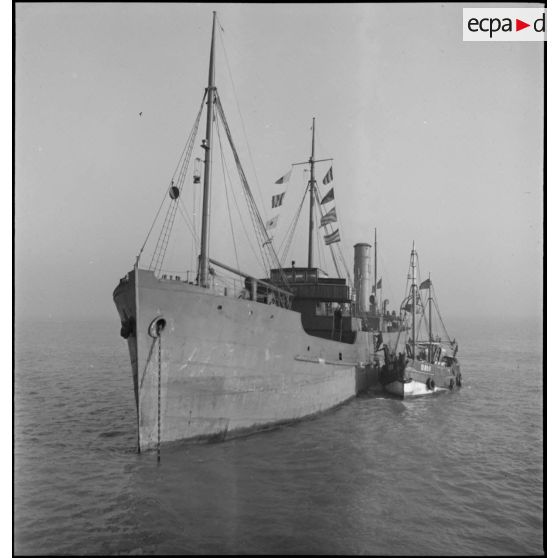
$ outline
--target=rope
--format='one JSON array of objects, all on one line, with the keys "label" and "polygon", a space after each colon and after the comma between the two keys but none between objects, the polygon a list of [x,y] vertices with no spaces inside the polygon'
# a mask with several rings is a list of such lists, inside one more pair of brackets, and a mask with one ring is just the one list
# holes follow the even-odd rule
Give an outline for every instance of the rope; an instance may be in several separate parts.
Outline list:
[{"label": "rope", "polygon": [[[219,33],[220,38],[228,73],[231,83],[233,92],[243,131],[250,160],[254,174],[258,193],[259,194],[261,206],[265,208],[265,204],[262,195],[261,189],[257,175],[256,169],[251,151],[241,110],[232,75],[223,36],[223,34]],[[221,25],[219,24],[220,27],[222,31]]]},{"label": "rope", "polygon": [[[244,222],[236,195],[234,189],[231,188],[231,191],[235,206],[240,219],[240,223],[244,232],[245,237],[254,257],[258,262],[259,257],[254,246],[252,242],[253,238],[250,234],[249,236],[246,226]],[[221,149],[222,161],[228,177],[229,183],[233,183],[232,182],[229,171],[223,156],[224,152],[222,148],[221,139],[219,129],[217,126],[217,133],[219,140],[219,144]],[[227,196],[227,205],[228,203],[228,193],[225,187],[225,189]],[[217,112],[216,114],[216,118],[220,118]],[[238,256],[237,259],[237,267],[241,267],[238,264]],[[230,209],[229,211],[229,216],[231,217]],[[232,221],[231,224],[232,227]]]},{"label": "rope", "polygon": [[[269,238],[264,239],[261,231],[257,225],[259,214],[252,195],[234,143],[232,137],[219,97],[216,97],[216,106],[223,125],[232,151],[243,188],[254,230],[259,241],[258,246],[265,273],[267,273],[267,268],[272,268],[267,259],[266,254],[263,248],[265,244],[264,240],[269,240]],[[265,229],[262,221],[261,226]]]},{"label": "rope", "polygon": [[280,259],[282,267],[287,254],[287,248],[284,246],[290,246],[291,240],[297,225],[298,225],[299,216],[303,205],[307,190],[307,185],[305,190],[300,203],[289,224],[286,229],[285,234],[280,244],[279,249],[281,255]]},{"label": "rope", "polygon": [[434,305],[444,332],[448,341],[452,340],[451,339],[447,331],[440,312],[436,295],[434,290],[432,287]]},{"label": "rope", "polygon": [[[193,126],[191,130],[174,172],[171,181],[170,187],[175,186],[179,189],[179,194],[178,198],[171,201],[166,213],[150,264],[148,269],[154,269],[156,272],[161,270],[168,245],[178,206],[178,201],[181,196],[192,152],[197,134],[204,103],[207,92],[204,92],[201,104],[199,109]],[[145,245],[153,227],[153,224],[144,243]],[[165,192],[166,198],[169,186]],[[158,212],[155,221],[157,220]],[[174,179],[176,177],[176,184]]]},{"label": "rope", "polygon": [[161,269],[166,251],[171,232],[172,226],[178,205],[177,203],[171,203],[169,206],[162,226],[160,235],[158,239],[157,244],[150,263],[149,268],[159,272]]},{"label": "rope", "polygon": [[[380,279],[382,279],[382,288],[383,292],[386,291],[386,296],[384,296],[384,301],[386,298],[393,302],[391,303],[396,305],[396,298],[393,289],[392,290],[393,282],[391,281],[391,277],[388,271],[388,268],[381,252],[377,250],[378,259],[380,264],[377,268],[382,270]],[[388,285],[385,288],[384,285]]]},{"label": "rope", "polygon": [[219,96],[216,94],[216,105],[230,145],[232,151],[248,205],[250,215],[252,219],[254,230],[260,241],[260,251],[263,257],[264,267],[266,262],[270,270],[273,266],[279,269],[282,284],[288,287],[288,282],[280,264],[279,259],[273,247],[272,241],[268,234],[254,199],[245,174],[240,161],[224,112]]},{"label": "rope", "polygon": [[281,246],[285,245],[282,253],[281,262],[281,267],[283,267],[289,250],[293,240],[295,231],[297,226],[305,199],[306,195],[309,190],[308,185],[299,205],[298,209],[291,222]]},{"label": "rope", "polygon": [[[237,268],[240,267],[239,263],[237,247],[232,220],[232,213],[230,207],[229,197],[227,184],[228,170],[226,167],[219,128],[217,125],[217,133],[220,151],[221,161],[223,176],[223,182],[224,182],[228,213],[229,217],[229,222],[231,230],[231,233],[235,255],[235,259]],[[239,213],[241,224],[244,226],[242,218]]]},{"label": "rope", "polygon": [[[168,186],[167,186],[160,205],[155,217],[148,232],[145,240],[138,254],[137,259],[138,261],[144,249],[159,215],[167,196],[168,190]],[[183,149],[176,167],[174,171],[172,176],[175,176],[179,166],[183,158],[190,140],[192,133],[192,131]],[[196,121],[200,121],[199,120],[207,92],[204,92],[204,93]]]},{"label": "rope", "polygon": [[[190,138],[192,135],[192,130],[187,141],[186,145],[185,145],[178,162],[172,176],[176,176],[176,173],[178,169],[186,151]],[[207,94],[207,89],[204,93],[198,114],[195,121],[199,121],[203,107]]]},{"label": "rope", "polygon": [[192,222],[192,221],[187,213],[182,200],[180,200],[179,209],[180,213],[189,229],[196,244],[199,244],[199,238]]},{"label": "rope", "polygon": [[144,242],[137,256],[137,260],[139,263],[139,260],[148,240],[151,233],[156,222],[160,212],[166,199],[167,194],[167,190],[165,190],[165,193],[158,210],[150,228],[148,232]]},{"label": "rope", "polygon": [[[141,255],[144,249],[153,229],[167,196],[168,190],[168,186],[167,186],[160,205],[155,217],[149,230],[145,240],[138,254],[137,259],[138,263]],[[182,152],[177,165],[173,174],[173,176],[176,175],[177,170],[183,157],[187,147],[190,140],[190,136]],[[197,120],[199,121],[200,116],[203,108],[203,103],[205,100],[206,92],[204,94],[200,108],[198,112]]]},{"label": "rope", "polygon": [[[337,259],[335,255],[334,248],[335,244],[336,245],[340,243],[329,244],[330,253],[334,264],[334,266],[338,277],[341,277],[341,275]],[[323,208],[320,203],[320,199],[322,196],[317,183],[315,189],[316,204],[319,209],[320,218],[324,216]],[[342,252],[339,247],[339,252],[342,262],[344,265],[346,276],[350,284],[351,281],[350,274],[345,262],[342,256]],[[325,229],[326,234],[330,234],[333,230],[333,225],[330,223],[325,225]],[[317,242],[319,243],[320,239],[318,234]],[[328,231],[328,226],[330,230]]]},{"label": "rope", "polygon": [[[319,265],[325,269],[326,263],[324,251],[325,251],[325,245],[320,240],[320,232],[319,234],[321,216],[323,216],[323,210],[319,202],[319,197],[316,191],[314,191],[316,204],[315,202],[314,207],[314,219],[315,225],[314,229],[315,233],[315,241],[317,256],[317,260],[319,263]],[[333,252],[330,251],[332,254],[335,266],[335,259],[333,256]],[[320,214],[320,220],[315,218]],[[329,245],[330,248],[333,245]]]}]

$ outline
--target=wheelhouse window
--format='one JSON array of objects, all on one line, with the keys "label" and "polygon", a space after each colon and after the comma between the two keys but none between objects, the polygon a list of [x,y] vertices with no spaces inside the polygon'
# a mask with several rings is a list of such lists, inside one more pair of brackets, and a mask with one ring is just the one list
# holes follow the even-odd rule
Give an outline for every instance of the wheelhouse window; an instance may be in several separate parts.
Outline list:
[{"label": "wheelhouse window", "polygon": [[325,302],[321,301],[316,303],[315,314],[317,316],[329,316],[333,315],[332,303],[330,302]]}]

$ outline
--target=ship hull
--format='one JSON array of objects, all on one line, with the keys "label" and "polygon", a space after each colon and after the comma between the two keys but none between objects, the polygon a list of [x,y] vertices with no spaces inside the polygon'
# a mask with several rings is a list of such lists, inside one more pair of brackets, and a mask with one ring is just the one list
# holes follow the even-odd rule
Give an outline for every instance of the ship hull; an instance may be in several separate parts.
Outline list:
[{"label": "ship hull", "polygon": [[[372,333],[358,331],[355,343],[349,344],[310,336],[302,328],[299,313],[272,305],[220,295],[210,290],[183,282],[157,279],[152,272],[135,268],[115,290],[114,298],[128,342],[136,402],[138,427],[138,447],[140,451],[153,448],[159,443],[197,439],[222,439],[314,415],[340,404],[378,383],[380,353],[374,353]],[[157,323],[163,328],[157,335]]]}]

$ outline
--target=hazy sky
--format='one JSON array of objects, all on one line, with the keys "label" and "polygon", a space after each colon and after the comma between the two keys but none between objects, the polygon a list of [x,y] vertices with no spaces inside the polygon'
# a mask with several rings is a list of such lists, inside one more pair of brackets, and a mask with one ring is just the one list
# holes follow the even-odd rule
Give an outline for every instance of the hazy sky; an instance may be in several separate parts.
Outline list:
[{"label": "hazy sky", "polygon": [[[543,44],[522,42],[475,43],[462,40],[462,4],[244,4],[17,4],[16,9],[15,234],[16,317],[117,317],[111,294],[120,277],[130,270],[170,180],[200,104],[206,81],[212,10],[217,9],[222,28],[217,43],[217,85],[258,203],[263,199],[262,217],[271,217],[270,196],[280,190],[273,182],[295,163],[309,158],[312,116],[316,116],[316,157],[333,157],[335,195],[344,255],[352,274],[353,244],[372,241],[374,226],[378,230],[380,276],[393,307],[402,299],[411,245],[415,240],[423,274],[431,272],[443,312],[449,315],[488,315],[513,317],[542,314],[543,200]],[[218,190],[223,172],[218,164],[214,170],[215,184],[212,247],[218,260],[230,256],[228,221],[218,215],[227,199]],[[299,167],[288,185],[287,198],[292,205],[304,189],[303,174]],[[303,265],[306,259],[306,240],[301,237],[291,258]],[[191,241],[184,238],[184,269],[192,268]],[[324,164],[316,169],[320,187],[329,165]],[[286,201],[281,222],[291,221]],[[227,59],[234,81],[234,96],[227,66]]]}]

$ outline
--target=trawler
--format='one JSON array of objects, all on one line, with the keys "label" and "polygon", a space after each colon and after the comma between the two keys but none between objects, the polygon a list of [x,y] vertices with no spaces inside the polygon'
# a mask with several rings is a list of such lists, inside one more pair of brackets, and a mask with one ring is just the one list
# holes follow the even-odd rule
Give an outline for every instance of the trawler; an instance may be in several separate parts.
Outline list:
[{"label": "trawler", "polygon": [[[307,266],[284,265],[279,259],[268,230],[272,224],[263,222],[232,137],[215,82],[215,50],[216,16],[213,12],[208,82],[196,119],[176,171],[165,193],[166,213],[150,264],[142,263],[143,246],[132,268],[120,281],[112,294],[121,320],[121,334],[128,342],[137,414],[138,451],[159,448],[162,443],[184,440],[221,440],[307,417],[337,406],[378,382],[382,344],[394,349],[395,332],[385,332],[379,344],[380,320],[371,328],[363,315],[370,312],[369,244],[355,246],[355,273],[359,278],[356,290],[346,277],[329,277],[315,264],[313,241],[319,207],[325,243],[331,248],[339,243],[334,207],[323,213],[334,193],[319,198],[314,145],[315,124],[313,120],[311,156],[304,163],[310,174],[305,194],[309,199],[308,259]],[[237,169],[256,238],[267,271],[265,278],[216,259],[211,252],[210,218],[213,181],[211,171],[215,156],[214,127],[222,126]],[[166,273],[162,268],[176,213],[181,210],[187,176],[193,176],[194,184],[203,185],[202,213],[199,234],[197,269],[185,274]],[[201,141],[200,157],[191,163],[204,104],[206,109],[205,133]],[[221,275],[235,278],[233,282],[219,282]],[[281,204],[281,195],[273,197],[272,207]],[[323,182],[326,186],[332,177],[331,168]]]},{"label": "trawler", "polygon": [[[456,340],[450,340],[439,310],[433,290],[433,284],[430,276],[420,283],[417,278],[418,256],[413,243],[408,276],[411,282],[407,297],[401,303],[401,314],[406,317],[406,323],[410,322],[409,327],[402,327],[398,335],[402,336],[405,348],[405,352],[398,352],[386,346],[384,364],[380,373],[380,382],[388,393],[402,398],[430,394],[444,390],[453,390],[462,386],[462,375],[457,357],[458,345]],[[433,306],[436,312],[438,331],[433,331],[434,317],[432,311]],[[425,302],[420,291],[427,291],[428,295]]]}]

